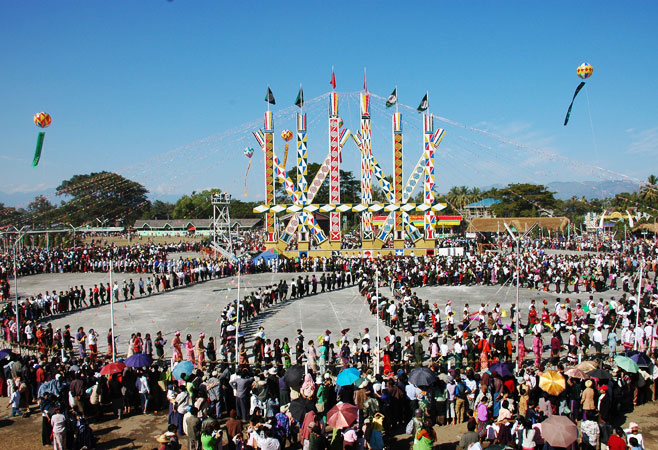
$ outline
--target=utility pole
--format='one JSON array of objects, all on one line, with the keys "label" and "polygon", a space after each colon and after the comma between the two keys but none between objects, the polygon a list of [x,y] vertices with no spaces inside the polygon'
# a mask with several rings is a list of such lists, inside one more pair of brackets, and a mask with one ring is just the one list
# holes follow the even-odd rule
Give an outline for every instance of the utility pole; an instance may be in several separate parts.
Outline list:
[{"label": "utility pole", "polygon": [[21,232],[25,229],[30,227],[26,225],[19,230],[17,229],[16,238],[13,247],[13,257],[15,293],[16,322],[17,328],[17,338],[19,354],[21,349],[21,338],[20,315],[20,311],[18,291],[17,274],[17,264],[16,260],[17,246],[26,234]]}]

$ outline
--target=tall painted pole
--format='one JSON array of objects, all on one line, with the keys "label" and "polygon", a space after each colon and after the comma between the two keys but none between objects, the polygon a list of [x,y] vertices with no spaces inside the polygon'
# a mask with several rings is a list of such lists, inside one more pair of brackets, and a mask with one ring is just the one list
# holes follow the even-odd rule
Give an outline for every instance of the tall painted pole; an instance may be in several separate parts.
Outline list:
[{"label": "tall painted pole", "polygon": [[[436,217],[429,207],[434,203],[434,186],[435,182],[434,175],[434,147],[432,142],[433,134],[433,116],[428,113],[423,113],[423,140],[425,161],[424,178],[424,206],[426,209],[424,218],[425,238],[426,241],[433,241],[435,238],[434,226],[436,221]],[[427,243],[433,247],[433,242]]]},{"label": "tall painted pole", "polygon": [[[265,156],[264,160],[265,166],[265,204],[272,206],[276,203],[274,195],[275,190],[274,169],[273,133],[274,132],[273,117],[272,113],[269,109],[269,102],[268,104],[268,110],[265,114],[264,121]],[[266,214],[266,221],[265,225],[266,233],[266,242],[269,247],[273,247],[276,242],[276,238],[274,212],[268,211]]]},{"label": "tall painted pole", "polygon": [[[308,192],[307,173],[307,154],[308,156],[307,143],[306,114],[302,113],[297,113],[297,188],[299,199],[299,205],[303,206],[307,204],[308,199],[307,190]],[[299,222],[298,245],[298,250],[309,250],[310,248],[306,213],[301,213]]]},{"label": "tall painted pole", "polygon": [[112,279],[113,269],[113,261],[114,260],[110,259],[109,275],[111,292],[110,290],[110,302],[111,324],[111,331],[112,337],[111,341],[112,349],[112,361],[116,363],[116,340],[114,328],[115,319],[114,316],[114,287]]},{"label": "tall painted pole", "polygon": [[[393,165],[394,169],[393,182],[395,205],[402,205],[403,177],[403,139],[402,130],[401,113],[397,112],[393,114],[392,126],[393,130]],[[399,249],[404,249],[404,229],[401,212],[399,210],[394,212],[395,216],[394,237],[394,248]]]},{"label": "tall painted pole", "polygon": [[[360,93],[361,131],[361,138],[362,142],[361,151],[361,205],[366,206],[372,204],[372,162],[373,158],[372,153],[372,142],[371,119],[369,109],[369,93]],[[366,209],[361,212],[361,226],[362,242],[373,241],[374,237],[372,222],[372,213]]]},{"label": "tall painted pole", "polygon": [[[332,205],[340,205],[340,158],[339,135],[338,97],[337,92],[331,92],[329,98],[329,136],[330,158],[329,203]],[[332,249],[340,249],[342,237],[341,230],[341,215],[339,211],[332,211],[330,214],[330,245]]]}]

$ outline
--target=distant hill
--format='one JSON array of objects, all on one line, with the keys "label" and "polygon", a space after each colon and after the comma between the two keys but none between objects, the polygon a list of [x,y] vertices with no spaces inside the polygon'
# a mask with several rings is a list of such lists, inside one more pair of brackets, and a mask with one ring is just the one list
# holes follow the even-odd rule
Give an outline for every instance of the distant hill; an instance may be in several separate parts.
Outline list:
[{"label": "distant hill", "polygon": [[5,206],[10,207],[26,208],[37,196],[44,195],[54,203],[60,204],[61,198],[58,198],[55,194],[55,188],[48,188],[46,189],[22,192],[24,191],[11,192],[11,193],[0,191],[0,203],[3,203]]},{"label": "distant hill", "polygon": [[555,197],[559,199],[565,200],[574,196],[580,198],[584,195],[586,199],[602,198],[611,197],[624,192],[634,192],[640,189],[637,183],[621,180],[614,181],[595,181],[573,182],[561,182],[559,181],[547,183],[547,186],[555,193]]}]

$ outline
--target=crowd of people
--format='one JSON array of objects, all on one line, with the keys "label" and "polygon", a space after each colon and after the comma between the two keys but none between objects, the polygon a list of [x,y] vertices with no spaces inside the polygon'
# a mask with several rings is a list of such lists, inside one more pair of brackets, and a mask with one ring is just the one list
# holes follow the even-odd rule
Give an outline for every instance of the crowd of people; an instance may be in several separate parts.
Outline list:
[{"label": "crowd of people", "polygon": [[[225,306],[219,317],[219,338],[187,335],[175,331],[170,343],[160,331],[153,336],[136,330],[125,348],[118,348],[116,338],[99,330],[54,330],[44,321],[53,314],[109,300],[109,296],[126,300],[203,279],[234,274],[235,268],[228,265],[219,270],[212,262],[193,259],[168,260],[144,255],[147,270],[136,272],[135,281],[89,289],[75,287],[63,295],[45,293],[21,303],[21,343],[34,345],[29,356],[0,351],[0,393],[8,397],[12,415],[26,414],[36,401],[42,414],[43,444],[75,450],[94,446],[93,422],[107,415],[148,414],[168,409],[168,427],[155,439],[162,449],[176,448],[183,436],[191,450],[218,448],[220,441],[232,449],[301,447],[305,449],[384,449],[396,434],[409,434],[414,450],[430,449],[436,437],[436,427],[468,423],[458,445],[465,450],[474,450],[493,444],[515,449],[599,448],[646,449],[638,424],[622,430],[623,418],[639,405],[657,399],[656,323],[658,316],[655,243],[637,242],[611,253],[562,254],[546,253],[546,242],[528,245],[518,260],[514,252],[478,254],[469,251],[462,257],[343,257],[286,259],[245,267],[245,271],[295,272],[291,278],[250,292]],[[380,340],[368,330],[326,330],[321,337],[307,340],[302,329],[294,336],[271,340],[257,318],[279,303],[355,285],[368,308],[387,327]],[[448,298],[420,298],[415,289],[435,285],[514,285],[517,263],[520,285],[535,290],[539,298],[520,310],[491,303],[456,308]],[[10,342],[17,342],[14,304],[8,304],[2,312],[2,335]],[[573,441],[558,442],[549,430],[558,420],[566,420],[579,430]],[[130,359],[143,354],[151,364],[131,364]],[[541,300],[542,291],[560,294],[554,301]],[[568,295],[585,292],[586,299],[570,299]],[[115,354],[128,365],[109,363]],[[642,266],[642,291],[637,290]],[[107,342],[106,351],[98,350],[102,341]]]}]

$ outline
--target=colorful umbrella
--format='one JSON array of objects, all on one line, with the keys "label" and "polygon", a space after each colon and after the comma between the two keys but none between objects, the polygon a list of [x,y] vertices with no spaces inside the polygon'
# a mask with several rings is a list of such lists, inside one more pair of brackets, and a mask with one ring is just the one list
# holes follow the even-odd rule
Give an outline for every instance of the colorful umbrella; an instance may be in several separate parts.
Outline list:
[{"label": "colorful umbrella", "polygon": [[354,405],[347,403],[338,403],[327,412],[327,424],[335,428],[339,429],[351,426],[356,420],[358,416],[358,408]]},{"label": "colorful umbrella", "polygon": [[435,382],[437,378],[435,373],[426,367],[419,367],[412,370],[409,375],[409,383],[410,383],[416,386],[429,386]]},{"label": "colorful umbrella", "polygon": [[194,368],[194,364],[190,361],[185,360],[180,362],[175,365],[172,372],[172,376],[177,379],[181,379],[182,374],[189,375],[193,372]]},{"label": "colorful umbrella", "polygon": [[583,371],[579,369],[574,367],[569,369],[565,371],[565,375],[566,375],[572,378],[583,379],[589,379],[590,377],[588,374]]},{"label": "colorful umbrella", "polygon": [[594,370],[598,368],[598,364],[596,362],[592,361],[584,361],[574,367],[581,370],[585,372],[588,372]]},{"label": "colorful umbrella", "polygon": [[124,363],[118,362],[114,362],[107,364],[101,369],[100,374],[103,375],[110,375],[122,372],[126,366]]},{"label": "colorful umbrella", "polygon": [[614,358],[615,362],[619,368],[627,372],[632,373],[637,373],[639,370],[638,364],[630,358],[623,356],[619,355]]},{"label": "colorful umbrella", "polygon": [[514,372],[514,367],[511,363],[505,362],[498,362],[489,367],[489,371],[493,373],[494,372],[498,373],[502,377],[513,376]]},{"label": "colorful umbrella", "polygon": [[566,387],[566,381],[563,375],[556,371],[548,370],[543,373],[540,377],[539,384],[539,388],[551,395],[558,395],[563,392]]},{"label": "colorful umbrella", "polygon": [[561,447],[566,448],[576,441],[578,434],[577,425],[566,416],[557,415],[553,415],[541,423],[542,438],[553,447]]},{"label": "colorful umbrella", "polygon": [[126,366],[139,368],[140,367],[148,367],[153,363],[152,357],[146,354],[142,353],[137,353],[127,358],[125,362]]},{"label": "colorful umbrella", "polygon": [[641,352],[636,352],[632,354],[631,353],[630,359],[631,359],[637,363],[638,367],[642,368],[644,367],[645,368],[649,367],[652,363],[650,359],[645,353]]},{"label": "colorful umbrella", "polygon": [[345,386],[353,384],[361,375],[359,370],[353,367],[351,367],[341,371],[338,375],[335,383],[339,386]]}]

